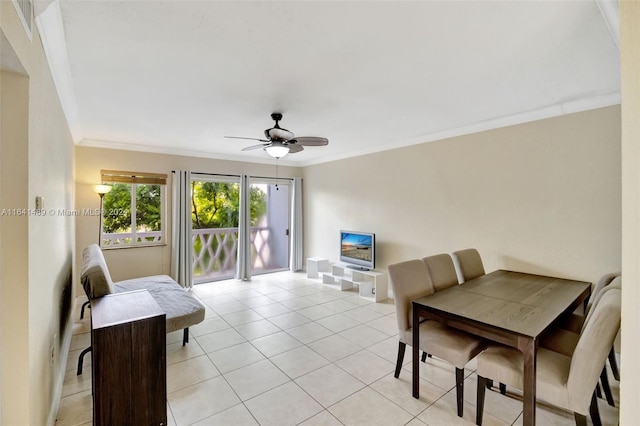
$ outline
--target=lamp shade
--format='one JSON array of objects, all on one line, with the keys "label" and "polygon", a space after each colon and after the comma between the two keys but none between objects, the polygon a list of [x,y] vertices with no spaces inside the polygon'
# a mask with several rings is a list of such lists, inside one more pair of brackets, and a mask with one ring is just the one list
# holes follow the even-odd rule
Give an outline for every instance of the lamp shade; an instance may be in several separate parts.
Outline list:
[{"label": "lamp shade", "polygon": [[290,149],[288,146],[284,145],[280,142],[274,142],[269,146],[264,148],[267,153],[272,157],[278,159],[283,157],[288,154]]},{"label": "lamp shade", "polygon": [[92,187],[94,192],[102,196],[103,195],[111,191],[112,187],[113,186],[109,185],[100,184],[98,185],[93,185]]}]

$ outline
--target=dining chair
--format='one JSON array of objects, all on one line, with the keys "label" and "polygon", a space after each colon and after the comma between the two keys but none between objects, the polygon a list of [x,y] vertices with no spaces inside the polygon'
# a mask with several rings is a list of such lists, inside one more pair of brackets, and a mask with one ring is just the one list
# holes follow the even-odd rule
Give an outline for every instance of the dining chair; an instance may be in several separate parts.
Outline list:
[{"label": "dining chair", "polygon": [[[605,275],[598,283],[596,287],[594,300],[593,304],[597,303],[599,298],[607,291],[614,288],[621,289],[621,273],[614,273]],[[602,386],[602,391],[605,395],[607,401],[610,406],[615,406],[613,395],[610,388],[606,366],[606,364],[601,371],[600,382]],[[615,344],[612,344],[608,356],[608,360],[615,380],[620,381],[619,372],[615,352]],[[589,319],[589,315],[593,308],[588,305],[585,315],[586,317],[585,322]],[[601,397],[599,385],[596,390],[599,397]],[[598,288],[600,281],[603,281],[602,287]],[[609,280],[610,276],[614,278],[610,282]]]},{"label": "dining chair", "polygon": [[439,254],[425,257],[421,260],[426,264],[434,288],[436,292],[459,284],[455,267],[451,255],[444,253],[446,254]]},{"label": "dining chair", "polygon": [[458,267],[463,282],[476,278],[485,274],[485,272],[482,260],[477,250],[473,248],[457,251],[453,253],[453,258]]},{"label": "dining chair", "polygon": [[[438,254],[421,259],[427,264],[434,287],[437,291],[445,289],[458,284],[458,277],[453,257],[447,254]],[[461,257],[468,266],[467,273],[472,274],[465,281],[479,276],[484,275],[484,269],[478,252],[474,249],[469,249],[455,253],[464,253]],[[502,395],[506,394],[506,385],[503,383],[499,383],[499,388]],[[426,358],[432,356],[424,351],[421,362],[425,362]],[[491,388],[494,383],[489,383],[488,387]]]},{"label": "dining chair", "polygon": [[[598,293],[594,293],[590,299],[586,312],[586,316],[581,316],[581,321],[578,328],[576,326],[577,322],[572,322],[572,328],[555,327],[544,333],[541,337],[540,342],[540,346],[565,354],[571,355],[577,343],[577,339],[573,336],[579,336],[584,329],[588,319],[592,314],[593,309],[597,306],[600,300],[605,293],[612,289],[621,290],[621,277],[617,276],[605,287],[601,288]],[[561,323],[562,326],[567,323]]]},{"label": "dining chair", "polygon": [[[439,254],[423,258],[421,259],[427,266],[432,283],[436,292],[459,284],[457,274],[451,257],[447,254]],[[427,357],[432,358],[431,354],[424,352],[423,353],[421,361],[425,362]]]},{"label": "dining chair", "polygon": [[[615,287],[603,292],[598,302],[594,306],[584,326],[574,349],[570,356],[541,347],[537,353],[536,392],[537,398],[573,412],[576,426],[587,426],[586,415],[590,414],[594,425],[601,425],[595,393],[595,389],[610,348],[620,328],[621,290]],[[491,345],[477,357],[477,372],[478,376],[476,425],[482,424],[486,384],[489,379],[498,380],[519,389],[523,389],[523,357],[521,352],[513,348],[500,345]]]},{"label": "dining chair", "polygon": [[[398,379],[402,366],[406,345],[411,345],[413,336],[412,311],[412,301],[424,297],[434,294],[435,290],[426,263],[418,259],[393,264],[388,266],[391,286],[395,301],[399,340],[398,353],[394,377]],[[485,344],[483,340],[464,332],[444,326],[440,322],[432,320],[424,320],[418,325],[420,337],[420,350],[430,354],[455,366],[456,374],[457,415],[462,418],[463,412],[463,396],[464,366],[484,348]]]},{"label": "dining chair", "polygon": [[558,326],[567,330],[579,333],[582,328],[583,324],[588,313],[592,306],[594,301],[599,293],[606,287],[611,284],[614,279],[621,276],[621,272],[615,272],[613,273],[608,273],[599,278],[588,300],[584,311],[584,315],[577,313],[572,313],[558,322]]},{"label": "dining chair", "polygon": [[[575,339],[570,336],[575,333],[580,333],[584,325],[586,318],[601,296],[604,290],[614,287],[620,288],[621,282],[621,273],[618,272],[604,274],[597,282],[586,307],[584,315],[573,313],[559,321],[556,326],[544,334],[541,339],[540,345],[558,351],[565,352],[573,350],[574,342]],[[605,365],[602,372],[601,379],[602,390],[609,405],[615,406]],[[607,358],[615,380],[620,381],[619,370],[613,344]],[[601,396],[599,387],[596,393]]]}]

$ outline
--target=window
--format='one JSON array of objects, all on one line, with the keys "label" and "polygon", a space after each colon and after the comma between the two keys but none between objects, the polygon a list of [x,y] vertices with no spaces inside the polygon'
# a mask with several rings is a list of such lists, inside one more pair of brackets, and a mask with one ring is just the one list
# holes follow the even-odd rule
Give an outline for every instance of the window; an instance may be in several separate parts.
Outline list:
[{"label": "window", "polygon": [[159,174],[102,170],[101,174],[103,183],[111,185],[111,190],[104,195],[102,202],[102,216],[101,247],[110,248],[165,244],[163,220],[165,207],[166,174]]}]

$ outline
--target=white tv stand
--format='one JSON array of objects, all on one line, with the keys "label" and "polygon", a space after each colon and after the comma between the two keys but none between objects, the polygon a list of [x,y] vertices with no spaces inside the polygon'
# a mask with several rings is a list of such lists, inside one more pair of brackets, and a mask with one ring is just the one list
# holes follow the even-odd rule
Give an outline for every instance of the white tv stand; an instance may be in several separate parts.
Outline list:
[{"label": "white tv stand", "polygon": [[345,291],[357,287],[360,297],[375,302],[379,302],[388,298],[388,277],[386,273],[367,270],[362,270],[352,269],[344,265],[337,264],[331,265],[326,258],[307,258],[307,278],[321,278],[323,284]]}]

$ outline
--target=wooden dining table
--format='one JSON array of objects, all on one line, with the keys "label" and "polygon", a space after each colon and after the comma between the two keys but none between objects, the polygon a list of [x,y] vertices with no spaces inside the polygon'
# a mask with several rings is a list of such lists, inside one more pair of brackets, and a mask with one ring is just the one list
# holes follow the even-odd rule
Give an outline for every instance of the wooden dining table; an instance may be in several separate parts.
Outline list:
[{"label": "wooden dining table", "polygon": [[[489,340],[516,348],[523,353],[524,365],[523,402],[523,425],[528,426],[535,425],[536,385],[536,355],[540,336],[546,330],[560,317],[573,311],[586,301],[591,291],[591,283],[560,278],[503,270],[498,270],[466,282],[413,301],[413,324],[417,324],[424,319],[437,320],[450,327],[462,330]],[[413,375],[412,388],[414,397],[419,399],[419,337],[419,327],[413,327]]]}]

